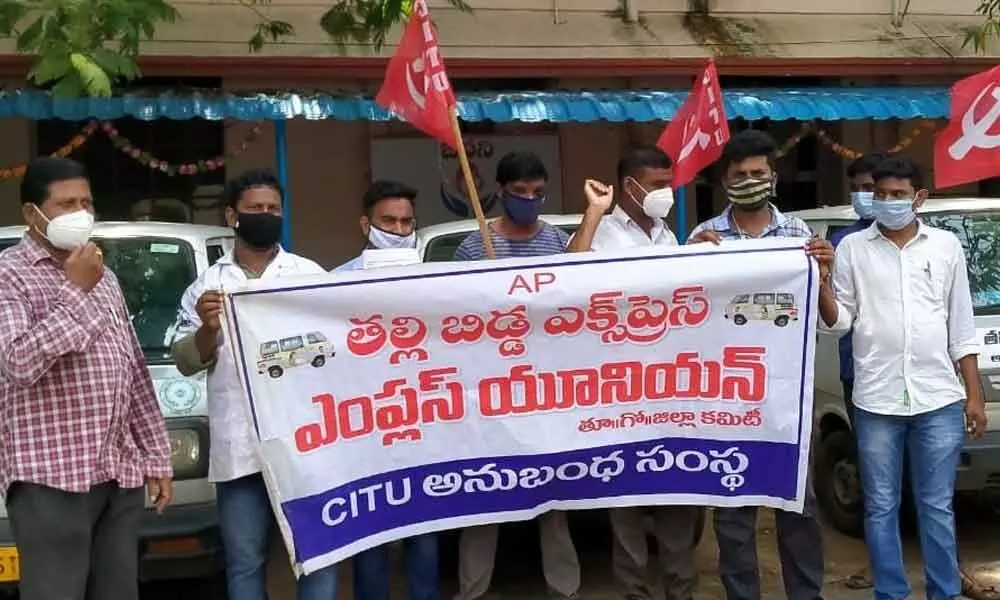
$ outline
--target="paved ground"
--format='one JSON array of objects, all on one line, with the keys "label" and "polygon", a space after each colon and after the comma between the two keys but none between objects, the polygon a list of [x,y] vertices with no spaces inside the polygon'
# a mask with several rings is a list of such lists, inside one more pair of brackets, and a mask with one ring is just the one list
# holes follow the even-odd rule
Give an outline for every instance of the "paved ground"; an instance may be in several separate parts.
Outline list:
[{"label": "paved ground", "polygon": [[[499,600],[541,600],[545,597],[535,530],[530,524],[517,524],[504,527],[501,536],[498,567],[494,579],[495,598]],[[1000,586],[1000,545],[996,541],[1000,535],[1000,519],[987,507],[961,502],[958,507],[960,534],[960,552],[966,566],[982,575],[984,581]],[[583,579],[582,600],[617,600],[610,571],[609,530],[601,514],[578,514],[572,518],[573,534],[582,557]],[[866,565],[867,555],[861,542],[828,530],[826,535],[827,571],[824,594],[828,600],[861,600],[871,598],[871,592],[850,590],[843,585],[844,578]],[[759,522],[759,553],[767,599],[783,598],[771,510],[762,510]],[[699,549],[701,580],[697,600],[718,600],[723,596],[715,568],[716,548],[712,530],[709,526]],[[142,600],[215,600],[225,596],[210,592],[205,586],[179,582],[149,586]],[[294,600],[291,574],[282,550],[277,548],[271,566],[271,600]],[[457,558],[455,537],[450,535],[443,539],[442,564],[445,581],[445,599],[454,592]],[[906,537],[906,549],[915,598],[923,597],[919,545],[915,535]],[[351,599],[350,568],[341,568],[341,600]],[[401,583],[400,555],[396,554],[394,599],[402,600],[405,596]]]}]

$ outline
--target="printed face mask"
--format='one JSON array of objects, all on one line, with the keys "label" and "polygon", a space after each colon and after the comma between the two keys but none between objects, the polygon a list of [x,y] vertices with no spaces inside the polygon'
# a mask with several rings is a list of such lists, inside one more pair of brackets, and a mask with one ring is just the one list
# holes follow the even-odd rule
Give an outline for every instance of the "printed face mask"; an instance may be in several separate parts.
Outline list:
[{"label": "printed face mask", "polygon": [[40,216],[47,221],[45,232],[39,232],[55,247],[67,251],[71,251],[84,245],[88,242],[94,225],[94,216],[88,210],[80,210],[50,219],[35,205],[33,206]]},{"label": "printed face mask", "polygon": [[776,178],[748,178],[729,185],[726,189],[728,200],[738,208],[746,210],[755,210],[763,207],[775,197]]},{"label": "printed face mask", "polygon": [[250,246],[259,249],[267,249],[276,245],[281,237],[283,221],[282,216],[264,212],[254,213],[238,212],[235,233]]},{"label": "printed face mask", "polygon": [[637,201],[633,196],[632,201],[639,205],[647,216],[654,219],[662,219],[668,216],[674,204],[674,197],[672,189],[668,187],[647,192],[642,186],[635,182],[638,187],[644,191],[644,196],[641,202]]},{"label": "printed face mask", "polygon": [[890,200],[875,200],[872,205],[875,219],[879,224],[890,230],[900,230],[904,228],[914,221],[916,217],[913,207],[914,200],[911,197],[906,199]]},{"label": "printed face mask", "polygon": [[873,206],[874,196],[874,192],[851,192],[850,197],[851,197],[852,205],[859,218],[869,220],[874,218]]},{"label": "printed face mask", "polygon": [[509,192],[505,192],[502,197],[501,201],[504,212],[510,221],[518,225],[532,225],[537,219],[544,201],[544,197],[524,197]]},{"label": "printed face mask", "polygon": [[416,247],[415,232],[405,235],[401,235],[390,232],[371,225],[369,228],[368,239],[371,246],[377,249],[411,249]]}]

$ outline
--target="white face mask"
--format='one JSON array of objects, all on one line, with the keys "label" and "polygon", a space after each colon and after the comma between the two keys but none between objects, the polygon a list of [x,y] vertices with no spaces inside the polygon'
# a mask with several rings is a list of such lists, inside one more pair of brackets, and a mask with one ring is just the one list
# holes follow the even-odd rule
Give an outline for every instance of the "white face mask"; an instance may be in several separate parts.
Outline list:
[{"label": "white face mask", "polygon": [[646,195],[641,206],[648,217],[660,219],[667,217],[671,210],[674,204],[674,199],[673,190],[669,187],[654,190]]},{"label": "white face mask", "polygon": [[368,236],[369,243],[376,249],[411,249],[416,247],[415,232],[412,232],[408,235],[403,236],[380,229],[374,226],[370,226]]},{"label": "white face mask", "polygon": [[88,210],[81,210],[66,214],[50,219],[34,204],[35,209],[47,222],[46,232],[39,232],[55,247],[63,250],[70,251],[83,246],[89,241],[94,223],[94,216]]},{"label": "white face mask", "polygon": [[655,219],[663,219],[668,215],[674,204],[674,199],[673,190],[669,187],[659,189],[648,192],[633,179],[633,181],[645,194],[642,202],[636,201],[633,195],[632,200],[640,206],[648,217]]}]

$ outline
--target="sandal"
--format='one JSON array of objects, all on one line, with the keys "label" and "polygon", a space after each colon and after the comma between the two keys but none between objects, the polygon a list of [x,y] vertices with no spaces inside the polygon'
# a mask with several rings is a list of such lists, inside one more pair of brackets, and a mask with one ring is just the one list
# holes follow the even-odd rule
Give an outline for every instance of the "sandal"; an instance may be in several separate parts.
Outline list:
[{"label": "sandal", "polygon": [[[846,577],[845,586],[849,588],[849,589],[860,590],[870,589],[874,587],[870,572],[870,567],[866,567],[858,573]],[[994,600],[992,598],[988,600]],[[999,598],[995,600],[1000,600]]]}]

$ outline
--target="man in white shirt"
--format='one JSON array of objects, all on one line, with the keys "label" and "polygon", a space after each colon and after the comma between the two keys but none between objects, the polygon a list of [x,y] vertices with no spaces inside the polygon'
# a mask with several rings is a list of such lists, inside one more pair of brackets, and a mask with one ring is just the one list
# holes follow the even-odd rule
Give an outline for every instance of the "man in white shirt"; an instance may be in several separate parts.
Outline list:
[{"label": "man in white shirt", "polygon": [[[361,231],[367,241],[365,250],[415,249],[416,244],[415,202],[418,191],[403,183],[387,180],[379,180],[372,183],[362,198],[362,215],[359,222]],[[435,532],[404,539],[407,600],[440,600],[440,585],[438,539]],[[389,600],[392,576],[390,565],[390,544],[385,544],[353,556],[354,588],[354,600]],[[363,270],[367,267],[363,253],[331,271],[335,273]]]},{"label": "man in white shirt", "polygon": [[580,226],[568,245],[568,251],[573,252],[656,246],[676,246],[678,242],[674,234],[663,222],[673,207],[674,199],[671,187],[672,176],[670,159],[660,150],[653,148],[638,148],[627,153],[618,163],[617,176],[622,196],[610,214],[605,214],[612,205],[614,197],[612,188],[594,180],[586,180],[584,190],[588,205]]},{"label": "man in white shirt", "polygon": [[[182,374],[191,375],[207,369],[210,445],[209,480],[216,484],[220,528],[225,555],[228,596],[236,600],[267,600],[266,568],[275,520],[261,473],[247,404],[233,355],[220,330],[223,291],[252,279],[269,279],[326,272],[311,260],[285,252],[279,245],[282,228],[282,188],[274,175],[267,171],[249,171],[228,183],[225,194],[225,219],[236,234],[234,250],[221,258],[204,272],[186,291],[181,302],[172,353],[175,363]],[[336,600],[337,567],[330,567],[297,580],[297,600]]]},{"label": "man in white shirt", "polygon": [[[677,245],[677,239],[664,222],[673,205],[671,161],[663,152],[652,147],[631,150],[619,161],[617,172],[621,195],[611,214],[605,214],[613,203],[613,188],[592,180],[586,180],[584,191],[588,204],[582,223],[568,246],[568,251],[608,250]],[[613,508],[610,512],[613,535],[612,559],[614,574],[625,600],[650,600],[652,596],[645,578],[649,556],[645,523],[648,514],[652,517],[662,571],[664,592],[667,600],[690,600],[697,585],[696,546],[700,540],[704,522],[704,508],[691,506],[663,506],[651,508]]]},{"label": "man in white shirt", "polygon": [[910,466],[929,600],[957,599],[961,592],[952,501],[956,472],[965,432],[976,438],[985,432],[986,419],[977,366],[978,346],[964,250],[954,234],[922,224],[915,213],[927,198],[920,167],[906,157],[896,156],[884,160],[874,171],[875,190],[873,208],[875,223],[865,230],[846,235],[837,248],[832,287],[828,278],[821,283],[820,312],[825,325],[836,331],[853,331],[855,421],[864,496],[866,540],[871,558],[876,599],[901,600],[911,595],[902,557],[898,520],[904,451]]}]

